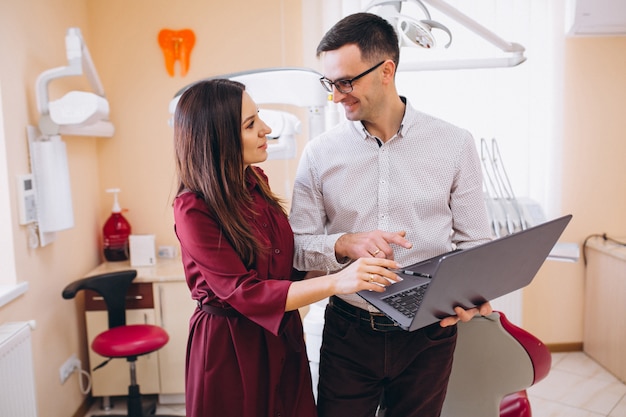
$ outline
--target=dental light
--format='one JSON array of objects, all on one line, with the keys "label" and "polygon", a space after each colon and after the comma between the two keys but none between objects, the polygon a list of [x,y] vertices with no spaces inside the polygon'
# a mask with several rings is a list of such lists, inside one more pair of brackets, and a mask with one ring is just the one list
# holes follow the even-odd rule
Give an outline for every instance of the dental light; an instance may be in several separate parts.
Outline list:
[{"label": "dental light", "polygon": [[435,38],[432,32],[433,28],[441,29],[447,33],[449,40],[445,47],[449,47],[452,41],[452,36],[450,30],[442,24],[433,20],[428,10],[420,0],[413,0],[411,1],[419,7],[426,17],[426,19],[418,20],[400,13],[402,0],[375,0],[366,7],[364,11],[369,11],[374,8],[381,6],[389,6],[387,7],[381,7],[379,14],[391,23],[396,29],[399,38],[400,46],[416,46],[426,48],[431,48],[436,46]]},{"label": "dental light", "polygon": [[432,28],[437,28],[445,31],[449,36],[449,41],[444,47],[449,47],[452,41],[452,35],[448,28],[437,22],[432,20],[417,20],[404,16],[398,16],[398,27],[401,38],[401,46],[408,46],[412,43],[422,47],[429,48],[433,47],[436,45],[434,36],[432,34]]},{"label": "dental light", "polygon": [[[401,47],[418,47],[432,49],[436,47],[435,38],[431,29],[440,29],[447,33],[449,39],[444,48],[449,48],[452,41],[451,31],[444,25],[432,19],[426,5],[432,6],[447,16],[463,26],[504,53],[502,56],[498,56],[486,58],[454,59],[422,59],[416,60],[402,59],[399,66],[398,71],[413,71],[513,67],[522,63],[526,60],[524,55],[525,49],[522,45],[506,41],[485,27],[442,0],[374,0],[363,10],[375,13],[388,20],[397,30]],[[425,19],[420,20],[406,15],[401,3],[410,3],[415,5],[423,12]]]},{"label": "dental light", "polygon": [[[109,105],[95,67],[79,28],[69,28],[65,38],[68,66],[50,69],[40,74],[36,82],[36,93],[37,105],[40,115],[39,128],[44,135],[68,135],[112,137],[115,129],[108,119],[109,113]],[[90,84],[95,92],[72,91],[57,100],[49,101],[48,84],[55,79],[70,76],[83,75],[87,77]]]}]

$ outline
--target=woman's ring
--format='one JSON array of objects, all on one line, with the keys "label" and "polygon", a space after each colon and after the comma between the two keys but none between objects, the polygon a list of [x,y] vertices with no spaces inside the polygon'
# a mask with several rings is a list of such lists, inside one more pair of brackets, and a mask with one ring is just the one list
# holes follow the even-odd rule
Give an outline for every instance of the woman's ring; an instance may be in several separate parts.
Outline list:
[{"label": "woman's ring", "polygon": [[372,274],[370,274],[369,277],[369,282],[372,283],[374,279],[374,275]]},{"label": "woman's ring", "polygon": [[375,256],[381,251],[378,247],[376,250],[372,255],[373,256]]}]

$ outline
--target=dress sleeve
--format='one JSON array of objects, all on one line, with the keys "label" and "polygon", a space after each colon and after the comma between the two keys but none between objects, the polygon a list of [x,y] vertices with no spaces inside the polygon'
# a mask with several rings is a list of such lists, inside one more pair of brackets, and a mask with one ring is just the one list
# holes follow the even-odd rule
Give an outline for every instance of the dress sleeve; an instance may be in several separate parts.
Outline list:
[{"label": "dress sleeve", "polygon": [[192,293],[214,295],[214,299],[219,303],[231,306],[243,315],[274,334],[279,333],[285,312],[287,293],[292,282],[287,279],[268,279],[260,276],[257,270],[246,267],[222,232],[215,218],[211,215],[205,202],[192,193],[187,193],[177,197],[174,203],[174,213],[176,233],[180,243],[187,281]]}]

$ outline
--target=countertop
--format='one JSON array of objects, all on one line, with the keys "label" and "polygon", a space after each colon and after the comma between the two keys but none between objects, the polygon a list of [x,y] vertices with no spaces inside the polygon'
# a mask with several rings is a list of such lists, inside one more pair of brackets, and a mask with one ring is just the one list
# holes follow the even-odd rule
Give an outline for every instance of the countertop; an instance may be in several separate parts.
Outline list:
[{"label": "countertop", "polygon": [[136,283],[145,282],[162,282],[185,281],[185,277],[182,262],[180,258],[167,259],[158,257],[156,265],[152,266],[131,266],[129,260],[125,261],[111,262],[105,262],[89,272],[86,276],[91,276],[99,274],[119,271],[133,269],[137,271],[137,276],[133,282]]}]

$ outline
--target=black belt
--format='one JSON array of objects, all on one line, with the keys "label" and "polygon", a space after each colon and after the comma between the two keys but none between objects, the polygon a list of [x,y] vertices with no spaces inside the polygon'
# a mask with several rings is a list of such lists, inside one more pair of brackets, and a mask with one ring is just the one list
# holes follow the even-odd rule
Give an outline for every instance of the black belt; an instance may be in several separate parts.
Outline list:
[{"label": "black belt", "polygon": [[198,308],[204,312],[208,314],[225,317],[239,317],[240,313],[236,310],[232,308],[225,308],[217,306],[214,306],[206,304],[202,304],[200,300],[198,300]]},{"label": "black belt", "polygon": [[338,314],[347,320],[356,321],[360,327],[367,328],[376,331],[384,332],[399,331],[404,331],[400,326],[382,313],[374,312],[370,312],[352,305],[348,303],[336,296],[331,296],[329,300],[329,306]]}]

